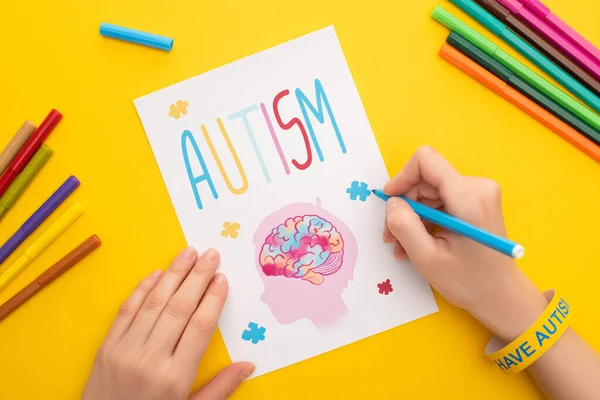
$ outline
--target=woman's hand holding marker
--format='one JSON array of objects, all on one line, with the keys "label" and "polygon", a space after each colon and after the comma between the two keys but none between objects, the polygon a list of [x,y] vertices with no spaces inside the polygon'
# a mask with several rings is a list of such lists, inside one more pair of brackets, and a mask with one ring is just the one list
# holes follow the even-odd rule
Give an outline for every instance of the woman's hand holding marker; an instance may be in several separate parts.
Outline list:
[{"label": "woman's hand holding marker", "polygon": [[[548,306],[548,300],[519,269],[513,259],[464,237],[423,222],[408,204],[400,198],[393,197],[388,200],[383,238],[385,242],[394,243],[396,258],[401,259],[408,257],[416,269],[451,303],[467,311],[509,345],[522,343],[517,338],[532,327],[547,333],[540,318]],[[427,146],[419,149],[400,172],[383,189],[387,196],[402,196],[441,210],[476,226],[501,236],[507,236],[502,211],[500,188],[497,183],[487,179],[460,175],[439,153]],[[571,329],[567,329],[554,346],[546,348],[534,357],[527,342],[508,354],[505,365],[516,365],[528,349],[534,360],[528,369],[547,396],[558,399],[600,399],[600,356]]]},{"label": "woman's hand holding marker", "polygon": [[[388,201],[384,240],[391,243],[396,242],[396,258],[409,257],[415,267],[447,300],[471,313],[478,320],[502,338],[511,341],[535,321],[548,303],[541,293],[519,269],[514,260],[464,237],[445,230],[433,229],[433,225],[423,222],[402,199],[393,198]],[[507,236],[502,211],[500,188],[497,183],[487,179],[460,175],[439,153],[428,147],[423,147],[416,152],[399,174],[384,187],[386,195],[402,195],[434,208],[439,208],[456,217],[495,234]]]},{"label": "woman's hand holding marker", "polygon": [[[547,396],[557,399],[600,399],[600,356],[568,327],[570,308],[560,296],[549,301],[518,268],[513,259],[464,237],[438,228],[422,220],[404,200],[393,197],[388,200],[383,240],[395,244],[396,259],[409,258],[417,270],[451,303],[466,310],[508,344],[489,356],[504,371],[527,369]],[[219,262],[219,254],[211,249],[198,258],[194,248],[187,248],[180,253],[165,273],[157,271],[141,282],[121,309],[98,354],[82,400],[171,400],[186,399],[196,375],[198,366],[214,331],[227,295],[227,282],[224,276],[215,272]],[[418,150],[397,176],[383,188],[387,196],[402,196],[445,212],[497,235],[506,236],[499,185],[487,179],[460,175],[441,155],[431,148],[425,147]],[[254,370],[254,364],[242,362],[228,366],[203,388],[192,396],[190,400],[226,399]],[[554,321],[552,331],[542,323]]]}]

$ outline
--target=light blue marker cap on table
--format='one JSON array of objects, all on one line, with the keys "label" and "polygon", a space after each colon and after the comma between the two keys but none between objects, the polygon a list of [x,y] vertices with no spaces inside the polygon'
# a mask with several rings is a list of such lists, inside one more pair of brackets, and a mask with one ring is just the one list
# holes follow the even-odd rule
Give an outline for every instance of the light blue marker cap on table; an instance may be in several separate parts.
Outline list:
[{"label": "light blue marker cap on table", "polygon": [[100,27],[100,35],[146,46],[166,51],[171,51],[174,39],[158,35],[120,26],[107,23],[102,23]]}]

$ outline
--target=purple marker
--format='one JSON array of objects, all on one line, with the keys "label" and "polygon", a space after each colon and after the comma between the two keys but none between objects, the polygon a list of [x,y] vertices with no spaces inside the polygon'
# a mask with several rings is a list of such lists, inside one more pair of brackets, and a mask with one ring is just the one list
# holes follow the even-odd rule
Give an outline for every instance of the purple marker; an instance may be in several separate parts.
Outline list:
[{"label": "purple marker", "polygon": [[0,264],[2,264],[23,241],[38,228],[47,217],[80,185],[79,180],[73,176],[70,176],[24,223],[8,240],[0,249]]}]

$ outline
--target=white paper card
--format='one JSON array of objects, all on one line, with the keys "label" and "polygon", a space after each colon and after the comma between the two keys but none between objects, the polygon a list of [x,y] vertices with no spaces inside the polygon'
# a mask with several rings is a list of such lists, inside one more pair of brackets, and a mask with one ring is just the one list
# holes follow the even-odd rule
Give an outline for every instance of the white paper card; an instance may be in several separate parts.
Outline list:
[{"label": "white paper card", "polygon": [[436,312],[437,306],[429,286],[407,262],[399,263],[393,259],[393,249],[381,239],[386,204],[370,193],[370,189],[381,187],[389,178],[333,26],[328,27],[137,99],[135,103],[187,241],[200,250],[214,245],[221,253],[221,271],[229,278],[229,296],[219,326],[232,361],[251,361],[257,364],[256,377]]}]

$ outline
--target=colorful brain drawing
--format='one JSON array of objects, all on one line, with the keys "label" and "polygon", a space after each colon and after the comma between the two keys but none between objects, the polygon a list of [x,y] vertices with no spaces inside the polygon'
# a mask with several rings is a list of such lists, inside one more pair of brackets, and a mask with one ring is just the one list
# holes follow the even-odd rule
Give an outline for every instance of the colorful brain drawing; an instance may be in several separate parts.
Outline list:
[{"label": "colorful brain drawing", "polygon": [[265,275],[272,276],[283,276],[287,278],[299,278],[317,285],[323,284],[324,276],[335,274],[341,267],[343,262],[344,244],[342,236],[330,222],[317,215],[305,215],[288,218],[285,222],[274,228],[265,240],[260,253],[259,261]]}]

